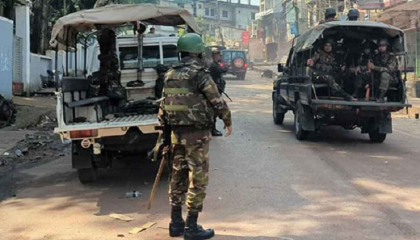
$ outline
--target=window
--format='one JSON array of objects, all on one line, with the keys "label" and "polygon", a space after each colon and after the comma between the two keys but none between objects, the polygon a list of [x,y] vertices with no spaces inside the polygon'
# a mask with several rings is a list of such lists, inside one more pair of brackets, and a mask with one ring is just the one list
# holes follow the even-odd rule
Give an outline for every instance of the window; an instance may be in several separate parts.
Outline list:
[{"label": "window", "polygon": [[175,45],[164,45],[163,48],[163,54],[164,60],[163,58],[164,65],[169,66],[170,66],[179,62],[177,52],[177,46]]},{"label": "window", "polygon": [[229,16],[228,15],[228,11],[224,10],[222,12],[222,17],[224,18],[228,18]]},{"label": "window", "polygon": [[245,53],[242,51],[222,51],[223,61],[225,62],[234,60],[234,59],[239,57],[240,58],[246,59],[245,57]]},{"label": "window", "polygon": [[215,9],[211,9],[211,16],[215,16]]},{"label": "window", "polygon": [[205,15],[208,16],[209,16],[209,9],[207,8],[205,8]]},{"label": "window", "polygon": [[[138,48],[136,47],[124,47],[120,48],[120,53],[121,69],[136,69],[138,66]],[[160,55],[159,46],[144,46],[143,49],[143,64],[144,68],[152,68],[157,66],[160,62]]]},{"label": "window", "polygon": [[201,9],[202,9],[202,5],[200,4],[198,4],[198,8]]},{"label": "window", "polygon": [[251,19],[254,20],[255,20],[256,13],[254,12],[252,12],[251,15]]}]

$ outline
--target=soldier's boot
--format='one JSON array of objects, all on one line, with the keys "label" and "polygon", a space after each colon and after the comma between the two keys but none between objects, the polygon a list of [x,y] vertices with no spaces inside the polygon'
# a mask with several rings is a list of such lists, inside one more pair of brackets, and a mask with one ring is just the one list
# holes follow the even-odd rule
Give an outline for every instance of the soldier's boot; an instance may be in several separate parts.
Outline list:
[{"label": "soldier's boot", "polygon": [[387,91],[385,90],[380,90],[377,100],[378,103],[383,103],[385,102],[385,98]]},{"label": "soldier's boot", "polygon": [[223,136],[223,133],[218,130],[214,127],[211,132],[212,136],[218,137]]},{"label": "soldier's boot", "polygon": [[215,236],[215,233],[213,229],[206,229],[208,230],[203,229],[203,227],[197,224],[198,214],[199,213],[190,213],[189,211],[188,215],[184,235],[184,239],[187,240],[202,240],[209,239]]},{"label": "soldier's boot", "polygon": [[182,207],[176,206],[172,206],[171,213],[171,221],[169,227],[169,233],[171,237],[178,237],[183,235],[184,234],[185,226],[185,222],[182,217]]}]

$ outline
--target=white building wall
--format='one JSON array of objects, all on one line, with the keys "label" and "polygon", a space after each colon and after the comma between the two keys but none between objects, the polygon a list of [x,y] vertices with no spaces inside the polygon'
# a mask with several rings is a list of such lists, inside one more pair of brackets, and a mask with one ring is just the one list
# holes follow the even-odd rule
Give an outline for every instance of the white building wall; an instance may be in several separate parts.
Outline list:
[{"label": "white building wall", "polygon": [[30,87],[30,17],[29,6],[16,6],[16,17],[15,15],[16,20],[15,25],[16,23],[16,36],[22,38],[22,80],[24,84],[24,91],[29,94],[31,90]]},{"label": "white building wall", "polygon": [[7,99],[11,99],[12,95],[12,87],[13,65],[13,22],[5,18],[0,17],[0,30],[1,34],[0,43],[0,93],[3,97]]},{"label": "white building wall", "polygon": [[245,29],[246,29],[247,26],[252,24],[253,19],[252,18],[253,13],[255,14],[259,11],[255,9],[243,8],[238,7],[235,9],[236,13],[236,28]]}]

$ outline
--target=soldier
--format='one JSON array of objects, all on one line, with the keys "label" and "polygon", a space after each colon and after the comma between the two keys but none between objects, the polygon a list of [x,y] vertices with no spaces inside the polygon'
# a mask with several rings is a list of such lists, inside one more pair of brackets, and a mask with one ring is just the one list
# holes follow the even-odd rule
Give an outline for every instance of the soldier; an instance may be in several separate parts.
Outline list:
[{"label": "soldier", "polygon": [[325,12],[325,20],[321,20],[318,24],[318,25],[321,24],[328,22],[335,21],[336,14],[336,10],[333,8],[327,8]]},{"label": "soldier", "polygon": [[375,75],[375,80],[380,82],[379,85],[379,92],[378,96],[377,101],[382,103],[385,102],[385,97],[391,83],[395,83],[395,72],[397,69],[397,61],[395,55],[388,50],[389,44],[388,39],[381,39],[378,43],[378,54],[374,58],[373,63],[369,62],[367,66],[369,70],[374,71]]},{"label": "soldier", "polygon": [[357,9],[351,8],[353,9],[350,9],[347,16],[348,16],[348,20],[351,21],[358,21],[358,20],[360,16],[359,11]]},{"label": "soldier", "polygon": [[335,43],[333,39],[327,39],[324,43],[324,47],[316,52],[312,58],[308,59],[307,65],[314,69],[313,73],[314,77],[316,77],[323,82],[327,83],[330,88],[334,91],[344,96],[347,101],[353,101],[353,97],[345,92],[340,85],[336,83],[334,75],[335,75],[341,71],[345,70],[340,68],[335,61],[333,51],[332,53],[334,43]]},{"label": "soldier", "polygon": [[[184,235],[184,239],[189,240],[208,239],[216,235],[212,229],[204,230],[197,222],[199,212],[203,210],[203,202],[206,195],[206,188],[208,184],[209,156],[209,143],[211,138],[210,129],[213,125],[213,118],[216,113],[223,121],[227,130],[226,138],[232,133],[231,113],[226,103],[220,95],[216,85],[203,65],[202,54],[205,50],[204,44],[200,36],[192,33],[188,33],[179,38],[177,45],[182,58],[181,63],[168,71],[165,76],[163,108],[166,115],[167,122],[172,128],[172,139],[173,163],[169,194],[171,206],[171,220],[169,231],[171,238]],[[186,201],[188,212],[186,224],[182,217],[182,206]]]},{"label": "soldier", "polygon": [[[223,77],[223,73],[224,75],[227,71],[227,68],[223,68],[219,65],[222,59],[221,51],[216,48],[215,48],[213,49],[212,50],[212,55],[213,61],[209,69],[211,77],[216,84],[218,88],[220,94],[222,94],[225,90],[226,82]],[[223,134],[219,131],[216,128],[216,124],[217,116],[215,116],[214,119],[214,125],[212,129],[212,136],[222,136]]]},{"label": "soldier", "polygon": [[361,55],[357,60],[356,58],[356,62],[349,70],[350,73],[355,74],[356,79],[355,84],[355,91],[353,96],[357,97],[358,98],[362,98],[364,97],[366,92],[365,91],[366,87],[371,81],[371,73],[368,68],[368,63],[372,60],[373,56],[372,51],[373,43],[370,41],[365,41],[362,46],[362,51]]}]

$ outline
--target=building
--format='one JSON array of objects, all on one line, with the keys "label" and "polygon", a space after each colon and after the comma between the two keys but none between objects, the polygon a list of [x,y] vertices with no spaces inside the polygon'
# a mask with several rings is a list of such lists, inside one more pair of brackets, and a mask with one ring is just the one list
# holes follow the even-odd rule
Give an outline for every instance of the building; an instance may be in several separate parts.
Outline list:
[{"label": "building", "polygon": [[200,0],[160,0],[159,4],[163,6],[170,6],[181,7],[190,11],[197,19],[202,28],[205,38],[214,40],[219,44],[225,43],[230,45],[241,41],[242,34],[252,22],[259,10],[259,6],[251,5],[251,0],[241,1],[234,3],[230,1]]}]

